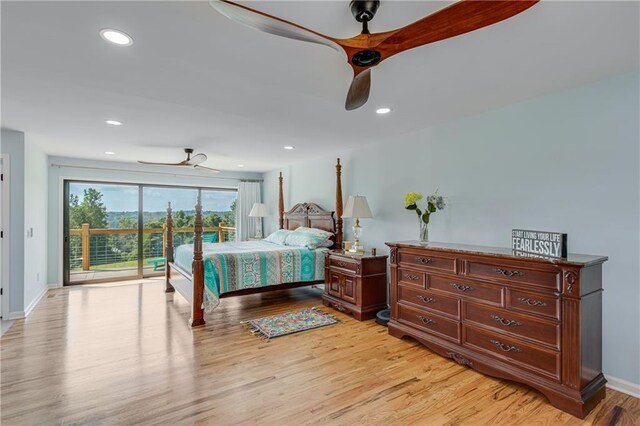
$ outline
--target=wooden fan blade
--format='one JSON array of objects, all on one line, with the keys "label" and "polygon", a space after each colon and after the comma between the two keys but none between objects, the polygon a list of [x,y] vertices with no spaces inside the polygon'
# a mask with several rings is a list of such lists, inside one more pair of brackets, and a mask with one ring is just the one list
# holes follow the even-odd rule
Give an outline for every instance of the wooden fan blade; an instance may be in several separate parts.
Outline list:
[{"label": "wooden fan blade", "polygon": [[345,105],[346,110],[353,110],[359,108],[367,102],[370,92],[371,74],[370,69],[367,69],[354,76],[353,80],[349,89]]},{"label": "wooden fan blade", "polygon": [[141,164],[152,165],[173,166],[188,166],[191,164],[187,164],[186,160],[178,163],[169,163],[155,162],[139,161],[137,162]]},{"label": "wooden fan blade", "polygon": [[214,173],[220,173],[220,170],[215,169],[204,166],[198,165],[197,164],[193,166],[195,170],[196,169],[205,169]]},{"label": "wooden fan blade", "polygon": [[268,33],[292,39],[324,45],[332,48],[339,52],[343,52],[341,47],[329,37],[291,22],[267,14],[262,12],[227,0],[211,0],[209,3],[213,8],[228,18],[243,25]]},{"label": "wooden fan blade", "polygon": [[376,47],[385,52],[385,58],[406,50],[463,34],[500,22],[522,12],[536,4],[540,0],[462,0],[402,28],[385,34],[389,34]]},{"label": "wooden fan blade", "polygon": [[203,153],[199,153],[190,158],[186,163],[189,165],[195,166],[204,162],[207,160],[207,156]]}]

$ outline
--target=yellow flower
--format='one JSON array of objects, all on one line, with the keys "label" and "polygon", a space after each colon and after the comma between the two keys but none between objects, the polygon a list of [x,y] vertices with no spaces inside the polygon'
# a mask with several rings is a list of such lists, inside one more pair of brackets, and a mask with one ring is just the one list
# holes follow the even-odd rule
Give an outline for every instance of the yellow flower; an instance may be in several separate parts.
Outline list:
[{"label": "yellow flower", "polygon": [[417,201],[423,198],[423,195],[419,193],[414,192],[410,192],[405,195],[405,200],[404,198],[405,203],[405,207],[408,207],[416,204]]}]

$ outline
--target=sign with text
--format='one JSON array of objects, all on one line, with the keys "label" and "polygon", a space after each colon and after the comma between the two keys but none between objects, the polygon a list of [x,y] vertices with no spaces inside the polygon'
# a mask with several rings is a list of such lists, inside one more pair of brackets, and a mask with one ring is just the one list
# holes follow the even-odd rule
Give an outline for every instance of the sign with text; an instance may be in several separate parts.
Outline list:
[{"label": "sign with text", "polygon": [[512,249],[517,252],[528,253],[546,257],[561,258],[567,257],[567,234],[552,232],[512,229]]}]

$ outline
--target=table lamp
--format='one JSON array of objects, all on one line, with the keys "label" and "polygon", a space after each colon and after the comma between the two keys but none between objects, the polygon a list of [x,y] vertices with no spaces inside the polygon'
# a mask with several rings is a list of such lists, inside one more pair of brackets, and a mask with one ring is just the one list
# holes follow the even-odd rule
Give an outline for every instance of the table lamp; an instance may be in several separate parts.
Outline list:
[{"label": "table lamp", "polygon": [[262,222],[261,224],[262,217],[267,217],[268,213],[266,206],[262,203],[254,203],[254,204],[249,214],[249,217],[256,217],[256,233],[255,238],[258,239],[262,238]]},{"label": "table lamp", "polygon": [[355,195],[357,196],[349,196],[345,209],[343,213],[343,217],[348,218],[356,218],[356,222],[352,229],[355,241],[351,248],[350,247],[349,252],[363,252],[364,249],[360,241],[362,234],[362,228],[359,222],[359,218],[374,218],[369,207],[365,196]]}]

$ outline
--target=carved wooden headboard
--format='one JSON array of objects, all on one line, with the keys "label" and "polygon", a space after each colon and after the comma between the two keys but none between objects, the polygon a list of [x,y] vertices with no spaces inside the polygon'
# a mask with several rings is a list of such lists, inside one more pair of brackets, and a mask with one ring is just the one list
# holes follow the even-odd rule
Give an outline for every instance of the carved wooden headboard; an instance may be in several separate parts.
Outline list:
[{"label": "carved wooden headboard", "polygon": [[325,211],[318,205],[314,203],[299,203],[294,206],[289,211],[284,213],[284,229],[293,230],[301,226],[321,229],[336,234],[336,221],[334,217],[334,212]]}]

